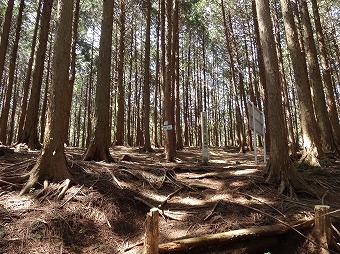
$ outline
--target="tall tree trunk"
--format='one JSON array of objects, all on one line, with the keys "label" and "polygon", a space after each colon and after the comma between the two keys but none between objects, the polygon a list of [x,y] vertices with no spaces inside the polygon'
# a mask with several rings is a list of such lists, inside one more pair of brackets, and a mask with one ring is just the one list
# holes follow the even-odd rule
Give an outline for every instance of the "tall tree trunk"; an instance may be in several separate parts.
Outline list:
[{"label": "tall tree trunk", "polygon": [[[92,133],[92,115],[93,109],[92,105],[93,105],[92,95],[94,88],[94,50],[95,30],[93,26],[92,31],[91,54],[90,67],[89,81],[88,81],[86,89],[86,96],[85,101],[86,99],[85,108],[86,106],[87,119],[85,116],[86,122],[86,126],[84,120],[83,137],[86,133],[86,139],[85,141],[85,137],[82,138],[82,147],[84,147],[84,142],[86,145],[86,147],[89,147],[91,141]],[[87,134],[85,131],[86,128],[87,132]]]},{"label": "tall tree trunk", "polygon": [[188,50],[187,57],[187,69],[186,80],[183,87],[184,100],[183,103],[183,108],[184,128],[184,146],[187,147],[189,146],[189,119],[188,121],[189,115],[189,91],[191,75],[191,45],[192,47],[191,40],[191,31],[189,31],[188,47],[187,52]]},{"label": "tall tree trunk", "polygon": [[179,0],[174,0],[175,2],[174,10],[173,35],[173,52],[175,60],[174,61],[174,67],[175,71],[173,79],[174,79],[174,85],[173,90],[174,88],[173,94],[172,96],[175,101],[174,102],[175,105],[172,107],[176,108],[174,121],[176,126],[175,131],[176,131],[175,136],[176,134],[175,142],[176,140],[176,149],[181,150],[183,149],[182,129],[181,122],[181,117],[180,94],[180,73],[179,50]]},{"label": "tall tree trunk", "polygon": [[10,125],[9,129],[10,129],[8,140],[8,144],[12,144],[16,129],[15,126],[16,119],[15,118],[16,116],[18,103],[17,102],[19,95],[19,91],[20,93],[18,86],[19,86],[18,81],[18,70],[16,70],[15,78],[14,85],[15,83],[14,89],[14,93],[13,100],[12,104],[13,104],[10,121]]},{"label": "tall tree trunk", "polygon": [[245,136],[244,138],[243,124],[241,112],[236,85],[236,78],[234,62],[234,57],[230,43],[229,44],[230,30],[231,28],[228,26],[226,16],[223,0],[221,0],[221,3],[223,19],[227,49],[230,63],[231,79],[231,83],[233,96],[235,101],[236,121],[236,128],[239,145],[240,152],[245,152],[244,141]]},{"label": "tall tree trunk", "polygon": [[[262,97],[263,99],[263,107],[265,115],[266,116],[268,115],[268,97],[266,80],[265,76],[264,63],[263,57],[262,50],[260,46],[259,30],[258,23],[255,0],[252,0],[252,8],[253,16],[254,30],[256,43],[257,47],[256,46],[257,59],[259,74],[259,83],[255,81],[254,87],[257,100],[257,106],[261,111],[262,109],[258,84],[260,83],[262,85],[263,91]],[[267,127],[265,135],[266,145],[267,151],[271,150],[269,146],[270,142],[270,135],[269,130]],[[269,125],[268,121],[268,117],[266,117],[265,118],[265,126]]]},{"label": "tall tree trunk", "polygon": [[38,138],[38,120],[39,104],[41,91],[42,77],[43,79],[44,64],[47,45],[47,40],[49,31],[51,14],[53,4],[53,0],[44,0],[41,21],[41,29],[39,35],[39,45],[36,53],[35,66],[33,73],[33,78],[30,97],[28,105],[25,123],[23,132],[19,140],[20,143],[26,143],[30,149],[40,149],[41,145]]},{"label": "tall tree trunk", "polygon": [[[20,3],[17,19],[16,28],[15,38],[12,50],[10,63],[9,70],[9,75],[8,80],[7,91],[4,105],[3,106],[1,114],[0,127],[0,142],[4,143],[5,145],[7,142],[7,127],[10,107],[10,103],[12,98],[12,91],[13,89],[15,72],[17,56],[19,42],[21,29],[22,20],[22,16],[24,7],[24,0],[21,0]],[[0,83],[1,81],[1,76],[0,78]]]},{"label": "tall tree trunk", "polygon": [[47,73],[45,81],[45,86],[44,93],[43,102],[41,110],[41,118],[40,123],[41,131],[40,142],[42,143],[44,142],[45,128],[46,122],[46,118],[48,98],[48,94],[50,79],[51,62],[52,48],[52,36],[50,36],[51,42],[49,49],[47,67]]},{"label": "tall tree trunk", "polygon": [[282,13],[279,9],[278,6],[275,6],[275,14],[276,12],[275,19],[274,29],[275,31],[276,47],[278,59],[279,69],[279,73],[282,86],[283,96],[283,100],[285,115],[285,119],[287,123],[288,138],[290,151],[291,153],[293,158],[297,158],[298,146],[297,140],[294,139],[293,125],[292,125],[290,108],[288,95],[289,96],[288,90],[288,86],[285,74],[284,63],[282,54],[281,37],[281,33],[283,24],[280,20],[282,17]]},{"label": "tall tree trunk", "polygon": [[58,0],[58,24],[54,48],[52,83],[50,89],[50,96],[48,114],[48,119],[44,142],[43,150],[39,157],[37,162],[30,173],[30,178],[21,192],[21,194],[27,193],[38,181],[46,180],[56,182],[66,179],[71,178],[64,151],[63,133],[59,130],[64,130],[67,122],[63,120],[67,108],[64,102],[64,99],[67,95],[67,87],[69,79],[70,52],[71,44],[72,23],[73,5],[73,1],[69,0]]},{"label": "tall tree trunk", "polygon": [[119,48],[118,71],[118,102],[117,100],[118,106],[117,116],[116,129],[116,138],[115,145],[124,145],[124,131],[125,121],[124,117],[125,109],[125,96],[124,79],[123,81],[124,73],[124,69],[125,47],[125,23],[126,15],[125,4],[126,6],[125,0],[120,0],[120,27]]},{"label": "tall tree trunk", "polygon": [[150,139],[150,44],[151,22],[151,0],[147,0],[146,3],[146,32],[145,47],[144,70],[144,87],[143,91],[144,109],[144,114],[143,118],[144,122],[143,126],[144,132],[144,151],[148,152],[152,151]]},{"label": "tall tree trunk", "polygon": [[[238,46],[235,38],[235,34],[232,23],[231,18],[230,12],[229,11],[228,17],[229,25],[231,33],[232,43],[233,41],[235,55],[236,59],[238,73],[239,83],[239,89],[241,100],[241,109],[242,107],[242,101],[244,102],[243,106],[245,110],[246,116],[246,126],[244,126],[243,121],[244,120],[241,120],[242,124],[242,134],[244,138],[243,139],[243,146],[247,144],[245,134],[245,127],[247,130],[248,142],[248,146],[251,150],[253,146],[252,137],[251,131],[249,123],[249,118],[248,105],[246,99],[245,88],[244,83],[244,79],[242,71],[242,67],[240,59],[238,50]],[[245,148],[243,148],[242,152],[245,152]]]},{"label": "tall tree trunk", "polygon": [[305,59],[300,47],[297,31],[294,21],[293,12],[289,0],[281,0],[281,5],[284,21],[287,44],[293,67],[299,101],[301,116],[301,123],[303,134],[303,139],[304,153],[303,158],[308,163],[312,165],[319,165],[317,157],[322,155],[322,151],[318,129],[318,128],[314,114],[313,104],[309,84],[306,63]]},{"label": "tall tree trunk", "polygon": [[39,0],[38,5],[37,13],[33,35],[31,46],[31,50],[30,55],[27,66],[25,78],[23,86],[23,94],[21,102],[21,110],[18,127],[18,137],[21,137],[26,116],[27,109],[28,95],[29,90],[30,86],[31,77],[33,66],[34,56],[36,45],[39,26],[39,24],[41,13],[42,0]]},{"label": "tall tree trunk", "polygon": [[7,5],[5,17],[5,19],[2,30],[0,46],[0,87],[4,86],[3,85],[2,81],[5,63],[6,56],[8,44],[8,40],[10,31],[12,16],[13,12],[14,0],[8,0]]},{"label": "tall tree trunk", "polygon": [[298,174],[288,154],[288,147],[287,134],[284,121],[281,94],[281,90],[278,61],[275,48],[275,42],[273,32],[273,27],[270,15],[269,0],[256,0],[256,7],[260,32],[260,40],[263,54],[267,84],[268,94],[268,105],[270,109],[268,117],[269,118],[270,140],[270,158],[267,164],[268,175],[267,180],[268,182],[277,184],[279,187],[279,193],[283,193],[287,190],[290,195],[294,195],[294,189],[301,189],[308,190],[307,184],[303,180]]},{"label": "tall tree trunk", "polygon": [[67,109],[65,112],[66,114],[64,119],[67,121],[66,129],[62,131],[65,134],[64,141],[68,146],[69,144],[69,131],[71,111],[73,92],[76,73],[76,48],[78,33],[79,14],[80,10],[80,0],[76,0],[74,15],[73,26],[72,36],[71,53],[70,71],[69,84],[67,87],[68,89],[67,97],[65,98],[65,102]]},{"label": "tall tree trunk", "polygon": [[[165,59],[166,75],[163,90],[164,97],[163,101],[164,113],[164,121],[170,126],[174,127],[174,122],[171,121],[174,119],[174,112],[173,105],[171,101],[172,89],[172,68],[174,67],[172,63],[172,20],[173,4],[173,0],[166,0],[166,9],[165,7],[167,24],[166,27],[166,55]],[[175,157],[174,136],[174,130],[165,130],[165,152],[167,161],[174,161]]]},{"label": "tall tree trunk", "polygon": [[[155,147],[159,147],[158,136],[158,128],[159,116],[158,118],[159,112],[158,101],[160,93],[158,87],[159,89],[160,81],[160,45],[159,41],[160,37],[160,17],[161,13],[160,10],[157,16],[156,39],[156,63],[154,93],[154,103],[153,130],[153,143]],[[159,3],[159,10],[160,8],[160,1]]]},{"label": "tall tree trunk", "polygon": [[[127,94],[128,106],[126,123],[127,121],[127,136],[126,140],[128,145],[131,146],[133,145],[133,137],[132,133],[133,133],[131,130],[133,126],[132,121],[132,101],[132,81],[133,67],[134,53],[133,55],[134,49],[134,29],[134,25],[132,25],[131,28],[131,37],[130,54],[130,58],[129,69],[130,67],[129,74],[129,80]],[[131,24],[134,24],[133,20]]]},{"label": "tall tree trunk", "polygon": [[324,91],[322,83],[322,79],[319,66],[316,46],[313,35],[313,31],[310,20],[309,13],[306,0],[299,0],[301,7],[302,23],[303,41],[305,48],[310,79],[310,83],[312,91],[315,112],[318,126],[319,126],[321,142],[321,146],[324,152],[335,152],[340,156],[340,152],[335,143],[331,125],[328,114],[327,109]]},{"label": "tall tree trunk", "polygon": [[95,125],[94,136],[84,155],[84,160],[95,160],[99,161],[103,160],[109,162],[113,161],[109,150],[111,142],[110,127],[110,79],[112,43],[113,18],[114,1],[108,0],[103,0],[103,12],[100,43],[99,54],[97,85],[95,101]]},{"label": "tall tree trunk", "polygon": [[323,78],[326,89],[327,100],[327,104],[329,109],[329,114],[331,123],[336,139],[340,142],[340,129],[339,116],[337,111],[331,74],[329,59],[327,48],[323,31],[321,24],[319,12],[318,5],[316,0],[311,0],[314,17],[315,26],[317,37],[318,42],[318,46],[320,54],[321,64],[323,72]]}]

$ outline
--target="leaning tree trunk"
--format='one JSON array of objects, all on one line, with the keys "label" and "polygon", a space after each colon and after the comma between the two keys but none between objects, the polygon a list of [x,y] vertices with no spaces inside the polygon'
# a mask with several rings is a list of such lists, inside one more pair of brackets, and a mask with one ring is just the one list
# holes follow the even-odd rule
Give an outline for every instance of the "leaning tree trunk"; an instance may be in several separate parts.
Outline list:
[{"label": "leaning tree trunk", "polygon": [[231,78],[232,91],[235,103],[236,119],[236,128],[238,140],[239,144],[240,152],[245,152],[244,137],[243,123],[240,105],[238,97],[237,89],[236,84],[236,76],[235,71],[234,56],[230,40],[231,29],[230,24],[230,22],[228,26],[227,22],[224,4],[223,0],[221,1],[221,5],[223,18],[224,29],[227,48],[230,64],[231,76],[230,74]]},{"label": "leaning tree trunk", "polygon": [[314,166],[319,164],[317,157],[322,155],[322,149],[320,141],[320,136],[318,130],[318,126],[316,122],[310,88],[309,83],[306,63],[305,58],[300,47],[297,31],[293,15],[293,11],[290,5],[292,3],[288,0],[281,0],[281,5],[285,29],[287,44],[291,59],[295,78],[297,91],[299,99],[301,116],[301,124],[303,135],[304,154],[302,158],[307,163]]},{"label": "leaning tree trunk", "polygon": [[58,24],[54,46],[53,68],[52,83],[50,87],[50,92],[48,114],[48,120],[46,128],[43,150],[30,174],[30,177],[26,185],[21,192],[21,194],[25,194],[39,181],[46,180],[56,182],[71,178],[64,151],[64,145],[63,134],[60,130],[65,129],[66,121],[64,121],[65,111],[67,108],[64,102],[64,99],[67,95],[67,88],[69,75],[70,55],[72,24],[73,1],[67,0],[58,0]]},{"label": "leaning tree trunk", "polygon": [[265,71],[267,84],[268,96],[268,106],[271,110],[268,112],[270,137],[270,158],[267,164],[267,170],[268,174],[267,181],[279,185],[279,193],[282,193],[287,190],[290,195],[293,195],[295,189],[309,190],[306,184],[298,174],[289,156],[288,149],[287,132],[285,126],[281,95],[281,87],[280,82],[278,61],[275,46],[275,42],[273,32],[273,27],[270,15],[269,0],[256,0],[256,9],[258,18],[260,33],[260,40],[263,53]]},{"label": "leaning tree trunk", "polygon": [[310,20],[309,13],[306,0],[299,0],[301,7],[302,25],[303,41],[305,48],[306,56],[307,60],[311,87],[312,91],[314,106],[318,126],[319,126],[321,142],[321,146],[324,152],[335,152],[339,155],[340,152],[335,143],[330,120],[329,119],[326,103],[325,96],[320,70],[318,59],[318,55],[313,35],[313,31]]},{"label": "leaning tree trunk", "polygon": [[113,159],[110,154],[109,149],[111,143],[110,140],[110,81],[111,59],[112,41],[114,0],[103,0],[103,16],[101,32],[99,55],[98,73],[96,94],[95,101],[95,125],[94,136],[84,156],[84,160],[89,160],[106,161],[111,162]]},{"label": "leaning tree trunk", "polygon": [[317,1],[315,0],[311,0],[313,10],[315,25],[316,32],[317,34],[318,46],[320,54],[321,64],[323,72],[323,78],[326,89],[327,101],[329,112],[330,119],[332,126],[336,138],[340,143],[340,127],[339,116],[337,111],[331,74],[330,65],[329,61],[328,56],[327,48],[324,35],[321,24],[320,18]]}]

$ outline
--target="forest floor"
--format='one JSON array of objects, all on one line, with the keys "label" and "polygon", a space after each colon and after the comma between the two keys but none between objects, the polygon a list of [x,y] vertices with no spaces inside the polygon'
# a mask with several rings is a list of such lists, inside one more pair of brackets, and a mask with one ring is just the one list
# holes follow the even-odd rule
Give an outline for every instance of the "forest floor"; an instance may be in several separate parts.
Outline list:
[{"label": "forest floor", "polygon": [[[318,191],[320,198],[315,198],[303,193],[298,194],[299,199],[277,194],[277,187],[265,182],[263,157],[259,156],[259,164],[254,163],[253,153],[240,154],[235,148],[210,148],[210,158],[209,165],[205,166],[200,163],[200,151],[196,148],[188,148],[182,151],[177,151],[176,163],[167,163],[161,150],[151,153],[144,153],[135,148],[114,147],[111,152],[117,163],[111,163],[82,161],[81,156],[84,151],[77,148],[67,148],[66,153],[74,178],[73,184],[61,201],[49,195],[38,196],[38,188],[23,196],[18,196],[22,185],[9,185],[0,181],[0,253],[141,253],[144,236],[144,223],[146,215],[151,207],[162,207],[160,219],[160,242],[164,243],[178,239],[266,225],[285,223],[291,225],[302,219],[313,218],[315,205],[323,203],[329,205],[332,211],[340,209],[340,161],[329,161],[323,168],[300,170],[308,184]],[[259,253],[313,253],[314,245],[305,238],[293,231],[278,238],[278,243],[273,247],[257,251]],[[38,152],[21,150],[0,155],[0,172],[28,172],[33,166],[38,156]],[[236,244],[225,246],[207,246],[181,253],[246,253],[241,251],[244,243]],[[332,214],[334,229],[340,231],[340,213]],[[312,233],[311,229],[302,232],[307,238]],[[337,239],[339,245],[339,235]]]}]

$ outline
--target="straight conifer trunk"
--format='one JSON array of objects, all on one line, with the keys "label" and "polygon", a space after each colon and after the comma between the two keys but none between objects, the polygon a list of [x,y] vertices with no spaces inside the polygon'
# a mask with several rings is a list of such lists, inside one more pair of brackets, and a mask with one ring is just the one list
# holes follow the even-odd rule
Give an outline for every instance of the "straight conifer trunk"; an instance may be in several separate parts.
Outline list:
[{"label": "straight conifer trunk", "polygon": [[331,124],[328,113],[326,103],[325,96],[319,64],[318,59],[316,46],[313,35],[313,31],[310,20],[308,8],[306,0],[299,0],[301,8],[303,41],[305,48],[308,69],[309,71],[310,83],[312,91],[314,105],[314,109],[316,116],[318,126],[319,126],[321,142],[321,146],[324,152],[334,152],[339,153],[339,151],[335,144]]},{"label": "straight conifer trunk", "polygon": [[118,97],[117,101],[118,105],[117,115],[116,132],[116,138],[115,145],[124,145],[124,131],[125,119],[124,115],[125,109],[125,94],[124,81],[123,76],[124,78],[125,50],[125,27],[126,13],[126,9],[125,11],[126,5],[125,0],[120,0],[120,27],[119,48],[118,71]]},{"label": "straight conifer trunk", "polygon": [[7,5],[4,23],[3,26],[1,33],[0,52],[0,87],[4,86],[2,81],[6,55],[8,44],[9,35],[10,31],[12,16],[14,4],[14,0],[8,0]]},{"label": "straight conifer trunk", "polygon": [[19,143],[26,143],[30,149],[40,149],[41,145],[38,138],[38,116],[42,82],[44,67],[45,56],[47,47],[47,41],[50,27],[51,13],[53,5],[53,0],[44,0],[43,5],[41,21],[41,27],[38,38],[39,38],[39,44],[36,53],[35,65],[33,73],[33,77],[30,97],[27,110],[23,132],[19,138]]},{"label": "straight conifer trunk", "polygon": [[[172,87],[172,68],[174,67],[172,64],[172,24],[173,0],[166,0],[166,4],[165,13],[167,23],[166,26],[166,37],[165,74],[166,74],[165,78],[165,82],[163,88],[164,100],[163,98],[164,116],[164,120],[168,125],[172,125],[174,128],[174,122],[172,122],[174,118],[174,112],[173,105],[171,101]],[[174,136],[174,129],[170,130],[165,130],[165,138],[164,142],[166,158],[167,161],[174,161],[175,157]]]},{"label": "straight conifer trunk", "polygon": [[321,24],[319,11],[317,1],[315,0],[311,0],[314,17],[315,27],[317,35],[318,45],[323,73],[323,78],[326,89],[327,100],[327,104],[329,109],[329,114],[331,123],[334,133],[334,135],[338,142],[340,142],[340,127],[339,116],[337,111],[332,80],[328,53],[324,33]]},{"label": "straight conifer trunk", "polygon": [[50,87],[50,92],[47,122],[43,149],[36,164],[30,174],[30,178],[20,194],[25,194],[39,181],[47,180],[49,181],[56,182],[71,178],[64,151],[64,143],[62,130],[64,130],[67,122],[63,121],[67,108],[64,102],[64,99],[67,94],[67,88],[69,79],[70,52],[71,46],[72,19],[73,9],[73,0],[58,0],[58,16],[57,20],[58,24],[54,46],[54,53],[52,71],[52,83]]},{"label": "straight conifer trunk", "polygon": [[9,76],[8,80],[7,91],[4,105],[3,106],[1,114],[0,127],[0,142],[7,144],[8,120],[10,108],[10,104],[12,97],[14,81],[15,72],[17,56],[19,41],[20,37],[22,20],[24,5],[24,0],[21,0],[20,3],[16,26],[15,39],[14,44],[12,50],[10,63],[9,70]]},{"label": "straight conifer trunk", "polygon": [[150,48],[151,44],[150,44],[151,22],[151,0],[147,0],[146,3],[146,32],[145,47],[144,70],[144,87],[143,91],[144,109],[144,114],[143,118],[144,122],[143,126],[144,132],[144,151],[148,152],[152,151],[150,137]]},{"label": "straight conifer trunk", "polygon": [[28,98],[28,94],[30,86],[30,82],[32,73],[34,57],[38,33],[39,24],[41,13],[41,9],[43,0],[39,0],[38,5],[37,14],[35,22],[34,30],[33,35],[31,46],[31,50],[30,55],[27,66],[23,88],[23,92],[22,90],[23,95],[21,101],[21,109],[19,121],[18,126],[18,136],[21,137],[24,124],[24,122],[26,117]]},{"label": "straight conifer trunk", "polygon": [[112,162],[113,160],[110,154],[109,150],[111,142],[110,127],[110,80],[112,41],[114,0],[103,0],[103,17],[102,22],[100,43],[99,56],[98,70],[97,85],[95,101],[95,126],[94,135],[90,144],[84,156],[84,160],[91,160]]},{"label": "straight conifer trunk", "polygon": [[267,164],[267,181],[279,185],[279,193],[286,192],[292,196],[297,189],[308,190],[306,183],[303,180],[298,174],[289,156],[288,149],[287,133],[283,116],[284,116],[281,97],[281,90],[278,61],[275,46],[275,42],[273,32],[273,27],[270,14],[269,0],[256,0],[256,9],[259,23],[260,39],[263,55],[268,93],[268,106],[270,110],[268,113],[268,117],[270,136],[270,158]]},{"label": "straight conifer trunk", "polygon": [[298,33],[295,23],[293,14],[292,3],[288,0],[281,0],[281,5],[285,29],[287,45],[292,63],[298,96],[301,115],[301,124],[303,135],[303,141],[304,153],[303,158],[309,165],[319,165],[317,157],[322,155],[323,153],[320,141],[319,129],[315,118],[312,98],[309,84],[306,61],[299,44]]}]

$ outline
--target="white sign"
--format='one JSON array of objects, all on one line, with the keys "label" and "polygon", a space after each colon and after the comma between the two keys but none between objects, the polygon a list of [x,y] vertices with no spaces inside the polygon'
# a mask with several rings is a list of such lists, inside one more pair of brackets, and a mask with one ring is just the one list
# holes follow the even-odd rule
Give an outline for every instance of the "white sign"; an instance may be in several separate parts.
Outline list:
[{"label": "white sign", "polygon": [[263,137],[264,158],[264,162],[266,162],[266,151],[265,132],[265,128],[264,113],[257,108],[255,106],[252,102],[248,102],[249,123],[249,125],[252,131],[253,129],[253,142],[254,150],[255,162],[257,165],[257,150],[256,133]]},{"label": "white sign", "polygon": [[249,102],[248,103],[249,119],[249,123],[251,130],[254,130],[255,128],[256,133],[262,136],[262,137],[265,135],[264,130],[264,115],[262,111],[261,111],[256,107],[255,107],[253,103]]},{"label": "white sign", "polygon": [[171,125],[164,125],[163,128],[164,131],[169,131],[173,129],[173,126]]}]

